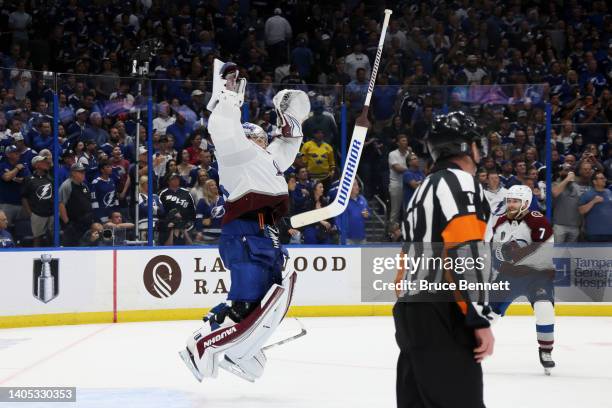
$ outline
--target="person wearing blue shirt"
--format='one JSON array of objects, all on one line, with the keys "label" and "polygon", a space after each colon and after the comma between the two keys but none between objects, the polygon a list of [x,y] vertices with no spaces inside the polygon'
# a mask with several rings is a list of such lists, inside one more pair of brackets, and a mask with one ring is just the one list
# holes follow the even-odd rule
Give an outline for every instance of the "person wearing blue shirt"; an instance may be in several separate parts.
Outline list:
[{"label": "person wearing blue shirt", "polygon": [[591,179],[593,188],[588,190],[582,194],[578,202],[579,206],[578,209],[579,213],[585,217],[586,240],[593,242],[612,242],[612,192],[606,188],[607,179],[604,174],[600,172],[595,172]]},{"label": "person wearing blue shirt", "polygon": [[36,151],[40,152],[41,150],[46,149],[53,150],[53,142],[52,131],[50,122],[46,121],[42,121],[38,126],[38,130],[32,141],[32,145]]},{"label": "person wearing blue shirt", "polygon": [[166,133],[172,135],[175,141],[173,146],[178,150],[182,150],[185,146],[185,142],[190,138],[192,129],[187,123],[185,118],[183,114],[177,112],[176,117],[176,122],[166,128]]},{"label": "person wearing blue shirt", "polygon": [[93,180],[91,187],[92,207],[94,211],[95,218],[103,223],[108,222],[111,213],[118,210],[119,206],[116,185],[111,177],[112,173],[112,165],[107,161],[101,161],[98,166],[100,174],[100,176]]},{"label": "person wearing blue shirt", "polygon": [[206,150],[202,150],[199,154],[199,164],[192,169],[189,173],[189,187],[195,186],[198,180],[198,172],[201,170],[205,170],[209,178],[215,180],[216,183],[219,184],[219,176],[218,171],[212,166],[212,162],[211,153]]},{"label": "person wearing blue shirt", "polygon": [[8,219],[4,211],[0,210],[0,248],[5,248],[14,247],[15,245],[13,238],[9,231],[6,229],[8,226]]},{"label": "person wearing blue shirt", "polygon": [[347,231],[346,230],[347,244],[352,245],[359,245],[367,243],[365,224],[366,220],[370,218],[370,210],[367,201],[364,196],[360,194],[360,189],[359,184],[355,181],[352,188],[350,197],[346,211],[341,217],[346,217],[346,223],[339,224],[342,226],[346,225]]},{"label": "person wearing blue shirt", "polygon": [[415,155],[410,155],[407,160],[407,165],[408,169],[404,172],[402,176],[403,180],[403,204],[405,209],[409,202],[414,192],[417,188],[422,182],[425,178],[424,172],[420,170],[419,165],[419,158]]},{"label": "person wearing blue shirt", "polygon": [[29,168],[19,161],[19,153],[16,146],[13,145],[8,147],[5,151],[6,160],[0,163],[0,210],[3,210],[7,216],[9,225],[12,225],[17,218],[22,214],[21,191],[23,181],[30,175]]},{"label": "person wearing blue shirt", "polygon": [[16,133],[12,135],[14,143],[17,148],[17,152],[19,153],[19,162],[23,164],[32,172],[31,162],[33,158],[37,155],[37,152],[26,146],[23,135],[20,133]]},{"label": "person wearing blue shirt", "polygon": [[221,226],[222,220],[225,214],[225,201],[223,195],[219,194],[219,190],[215,180],[210,179],[205,182],[204,191],[204,198],[200,199],[196,208],[196,219],[195,226],[197,231],[201,233],[204,241],[210,243],[218,240],[221,233]]}]

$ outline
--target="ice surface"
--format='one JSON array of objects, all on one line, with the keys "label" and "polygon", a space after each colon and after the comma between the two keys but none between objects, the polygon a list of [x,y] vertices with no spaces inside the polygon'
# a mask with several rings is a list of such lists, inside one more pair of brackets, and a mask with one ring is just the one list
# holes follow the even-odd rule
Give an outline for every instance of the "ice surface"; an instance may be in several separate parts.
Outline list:
[{"label": "ice surface", "polygon": [[[7,329],[0,330],[0,386],[77,386],[77,404],[0,404],[0,408],[7,406],[24,407],[143,407],[270,408],[395,407],[395,366],[398,350],[395,344],[393,322],[390,317],[306,318],[301,320],[309,332],[305,337],[267,351],[268,363],[263,377],[253,385],[221,370],[218,378],[198,383],[176,354],[184,345],[184,340],[200,323],[192,321],[159,322]],[[495,355],[484,363],[485,379],[485,400],[488,407],[538,408],[547,407],[612,407],[612,318],[594,317],[559,317],[556,326],[556,343],[553,355],[557,365],[550,377],[544,376],[538,358],[534,319],[530,317],[507,317],[495,326],[496,346]],[[289,319],[281,327],[276,337],[283,338],[299,332],[298,326]]]}]

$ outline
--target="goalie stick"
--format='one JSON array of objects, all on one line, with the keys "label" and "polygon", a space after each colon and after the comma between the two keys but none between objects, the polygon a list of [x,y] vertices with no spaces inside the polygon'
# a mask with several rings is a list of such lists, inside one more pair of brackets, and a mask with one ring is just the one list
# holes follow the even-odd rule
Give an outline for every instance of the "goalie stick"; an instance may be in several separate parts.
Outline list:
[{"label": "goalie stick", "polygon": [[292,216],[290,221],[293,228],[297,228],[331,218],[335,217],[343,213],[347,207],[351,189],[355,179],[369,124],[367,118],[370,101],[374,88],[383,48],[388,24],[392,11],[386,8],[377,51],[372,71],[363,109],[356,121],[341,178],[337,195],[332,203],[325,207],[309,211]]}]

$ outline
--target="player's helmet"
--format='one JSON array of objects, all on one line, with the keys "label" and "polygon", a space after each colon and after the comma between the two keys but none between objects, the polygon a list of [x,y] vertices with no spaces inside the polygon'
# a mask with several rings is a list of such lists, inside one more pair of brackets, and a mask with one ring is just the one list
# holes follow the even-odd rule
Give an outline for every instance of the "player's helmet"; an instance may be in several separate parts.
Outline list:
[{"label": "player's helmet", "polygon": [[471,155],[471,145],[473,141],[480,145],[482,137],[474,120],[472,117],[460,111],[436,116],[434,119],[430,129],[424,139],[427,147],[434,161],[436,161],[453,156],[463,154]]},{"label": "player's helmet", "polygon": [[520,218],[526,214],[529,210],[529,207],[532,200],[533,194],[531,190],[528,186],[524,185],[515,185],[510,187],[506,193],[506,201],[509,199],[514,199],[521,200],[521,205],[519,211],[514,218]]},{"label": "player's helmet", "polygon": [[242,126],[246,136],[261,146],[263,143],[263,146],[267,146],[268,142],[268,136],[266,132],[259,126],[255,124],[248,122],[244,122]]}]

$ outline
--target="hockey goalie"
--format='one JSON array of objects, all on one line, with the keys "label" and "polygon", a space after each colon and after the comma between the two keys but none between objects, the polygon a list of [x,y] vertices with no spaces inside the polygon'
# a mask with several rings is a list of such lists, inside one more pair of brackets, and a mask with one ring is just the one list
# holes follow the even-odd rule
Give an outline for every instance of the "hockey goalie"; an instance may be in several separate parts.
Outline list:
[{"label": "hockey goalie", "polygon": [[279,133],[268,145],[268,135],[258,126],[240,121],[246,83],[235,64],[215,60],[213,94],[207,108],[212,112],[208,124],[208,129],[215,147],[215,153],[219,166],[220,185],[229,193],[226,202],[219,247],[220,256],[231,274],[231,287],[228,294],[228,302],[217,305],[204,317],[205,325],[188,338],[185,349],[178,353],[198,380],[217,376],[219,366],[249,381],[253,381],[262,375],[266,362],[262,348],[283,319],[289,307],[296,279],[296,272],[281,276],[287,252],[280,244],[276,223],[288,212],[288,187],[282,172],[292,165],[302,142],[302,123],[310,113],[310,103],[307,94],[298,90],[281,90],[273,99],[276,111]]}]

